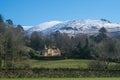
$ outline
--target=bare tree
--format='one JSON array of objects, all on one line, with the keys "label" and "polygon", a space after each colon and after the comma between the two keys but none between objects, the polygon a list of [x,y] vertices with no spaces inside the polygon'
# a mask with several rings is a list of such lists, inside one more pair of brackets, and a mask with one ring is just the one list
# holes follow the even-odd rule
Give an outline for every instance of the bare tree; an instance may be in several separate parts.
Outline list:
[{"label": "bare tree", "polygon": [[97,60],[103,63],[104,63],[103,69],[108,69],[109,64],[110,62],[115,60],[116,58],[120,56],[119,51],[120,51],[118,47],[118,41],[114,39],[106,39],[96,45],[96,54],[95,55]]}]

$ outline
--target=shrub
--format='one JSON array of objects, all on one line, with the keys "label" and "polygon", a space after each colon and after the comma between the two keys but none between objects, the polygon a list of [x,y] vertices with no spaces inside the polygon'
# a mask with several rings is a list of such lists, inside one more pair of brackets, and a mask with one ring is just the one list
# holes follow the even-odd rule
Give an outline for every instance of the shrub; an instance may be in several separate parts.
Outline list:
[{"label": "shrub", "polygon": [[89,68],[90,69],[101,70],[105,70],[107,65],[106,62],[97,60],[95,61],[93,61],[88,64]]}]

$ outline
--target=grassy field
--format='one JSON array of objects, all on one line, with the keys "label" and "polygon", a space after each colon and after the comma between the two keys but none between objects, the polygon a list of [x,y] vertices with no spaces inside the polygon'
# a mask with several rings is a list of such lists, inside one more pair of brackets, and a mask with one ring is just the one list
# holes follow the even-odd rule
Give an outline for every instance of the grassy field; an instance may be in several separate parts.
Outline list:
[{"label": "grassy field", "polygon": [[92,60],[78,60],[68,59],[66,60],[29,60],[29,64],[31,64],[31,67],[34,68],[87,68],[88,67],[88,63],[92,62],[90,61]]},{"label": "grassy field", "polygon": [[8,79],[4,78],[0,78],[0,80],[120,80],[120,78],[9,78],[11,79],[7,78]]},{"label": "grassy field", "polygon": [[[84,69],[88,68],[89,63],[90,63],[94,60],[84,60],[76,59],[72,59],[58,60],[30,60],[32,59],[25,61],[25,63],[30,65],[31,68],[75,68],[73,69],[79,68]],[[110,63],[110,66],[108,67],[111,67],[115,65],[117,63]],[[17,64],[18,66],[18,63]]]},{"label": "grassy field", "polygon": [[[89,63],[90,63],[94,60],[86,60],[72,59],[67,59],[65,60],[30,60],[26,63],[29,63],[32,68],[80,68],[84,69],[88,68]],[[108,67],[111,67],[115,65],[115,63],[110,63],[110,66]]]}]

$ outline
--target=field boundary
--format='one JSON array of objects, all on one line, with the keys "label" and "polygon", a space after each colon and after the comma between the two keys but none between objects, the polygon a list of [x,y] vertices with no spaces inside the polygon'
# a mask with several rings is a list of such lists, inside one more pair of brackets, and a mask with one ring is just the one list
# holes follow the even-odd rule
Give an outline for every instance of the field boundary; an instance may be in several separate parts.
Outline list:
[{"label": "field boundary", "polygon": [[16,78],[21,78],[30,77],[28,78],[35,77],[35,78],[42,77],[51,77],[55,78],[59,77],[57,78],[70,77],[119,77],[120,75],[120,70],[100,70],[84,69],[74,69],[66,68],[62,69],[64,68],[60,69],[61,68],[57,69],[58,68],[54,69],[44,68],[38,68],[26,69],[22,69],[18,68],[20,69],[1,69],[0,73],[0,77],[5,78],[9,77]]}]

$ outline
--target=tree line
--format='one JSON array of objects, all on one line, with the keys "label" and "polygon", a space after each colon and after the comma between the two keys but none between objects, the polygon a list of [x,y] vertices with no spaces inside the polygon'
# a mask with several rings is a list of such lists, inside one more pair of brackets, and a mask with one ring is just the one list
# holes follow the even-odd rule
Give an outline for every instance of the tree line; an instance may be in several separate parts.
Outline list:
[{"label": "tree line", "polygon": [[70,36],[64,33],[59,33],[61,32],[57,31],[51,34],[45,35],[45,36],[41,34],[38,32],[33,32],[31,35],[30,40],[29,38],[30,42],[29,40],[30,43],[28,43],[29,47],[30,47],[35,50],[39,51],[43,50],[45,45],[50,46],[50,45],[54,45],[58,47],[61,51],[62,55],[66,57],[67,58],[76,58],[85,59],[89,59],[104,58],[104,57],[108,59],[119,59],[120,42],[119,39],[114,38],[110,37],[106,29],[104,27],[100,29],[98,34],[96,35],[89,36],[85,34],[78,34],[74,36]]}]

